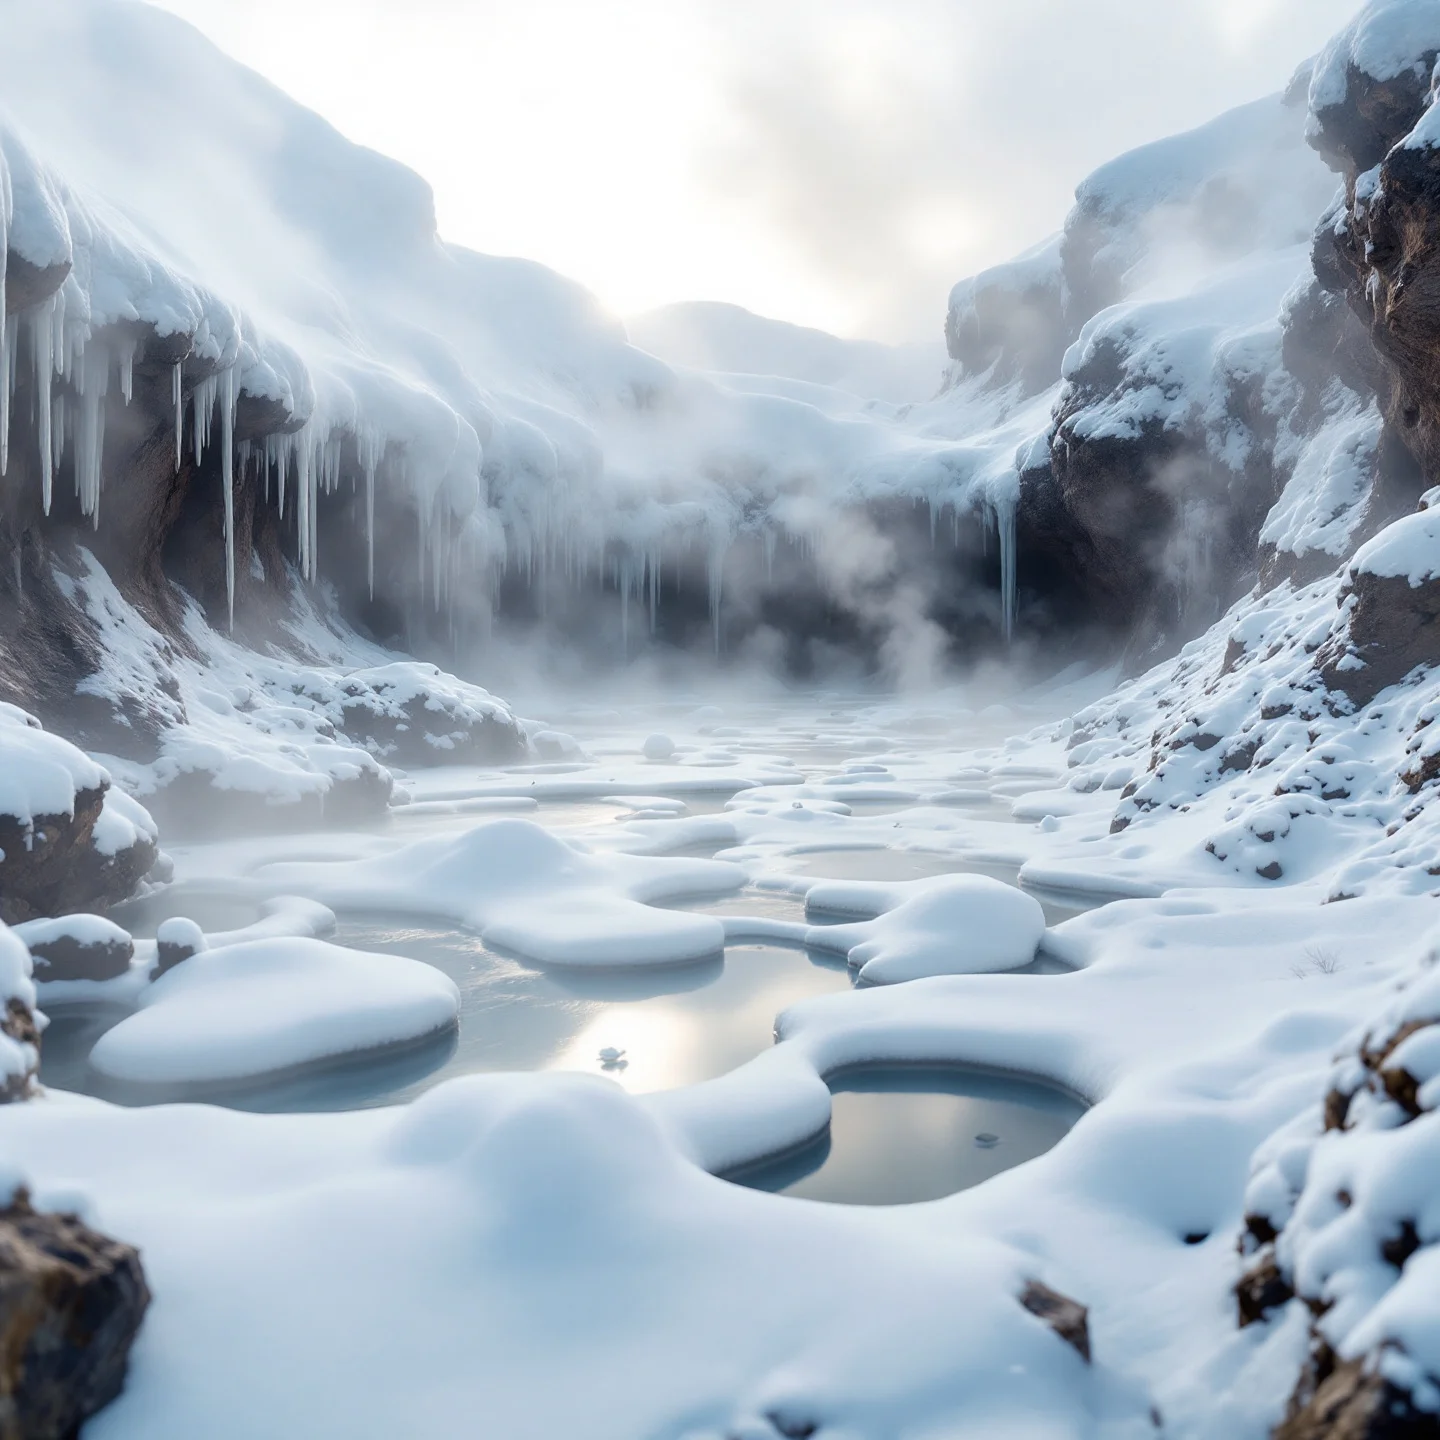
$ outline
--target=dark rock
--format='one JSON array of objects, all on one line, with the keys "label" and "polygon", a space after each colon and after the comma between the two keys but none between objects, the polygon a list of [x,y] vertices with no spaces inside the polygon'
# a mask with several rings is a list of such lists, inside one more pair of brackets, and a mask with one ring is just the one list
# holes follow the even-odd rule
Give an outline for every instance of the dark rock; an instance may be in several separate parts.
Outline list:
[{"label": "dark rock", "polygon": [[40,1046],[40,1034],[33,1011],[19,997],[12,997],[6,1002],[4,1019],[0,1021],[0,1032],[17,1043],[31,1047],[36,1063],[23,1073],[6,1077],[0,1087],[0,1103],[7,1103],[26,1098],[33,1093]]},{"label": "dark rock", "polygon": [[1440,661],[1440,582],[1433,581],[1412,587],[1405,577],[1383,577],[1362,571],[1353,573],[1340,602],[1354,596],[1347,632],[1337,636],[1318,653],[1317,662],[1321,678],[1329,689],[1342,693],[1358,708],[1368,704],[1382,690],[1402,680],[1416,666]]},{"label": "dark rock", "polygon": [[0,816],[0,920],[10,925],[43,916],[104,909],[130,896],[156,859],[157,847],[152,841],[140,837],[132,846],[112,856],[101,855],[93,846],[93,832],[103,806],[106,786],[78,791],[73,815],[37,816],[29,829],[13,816]]},{"label": "dark rock", "polygon": [[161,924],[156,933],[157,949],[157,964],[152,973],[152,979],[156,979],[206,948],[206,941],[203,932],[195,922],[183,917],[174,917]]},{"label": "dark rock", "polygon": [[1315,1387],[1306,1402],[1293,1408],[1273,1433],[1272,1440],[1436,1440],[1440,1435],[1440,1417],[1418,1410],[1410,1396],[1371,1370],[1363,1360],[1340,1362]]},{"label": "dark rock", "polygon": [[[85,931],[70,933],[55,927],[45,927],[55,932],[40,939],[23,934],[34,962],[35,979],[42,982],[76,980],[107,981],[127,972],[134,953],[134,945],[130,936],[115,926],[106,926],[106,933],[91,938]],[[96,917],[87,915],[74,918],[92,922]]]},{"label": "dark rock", "polygon": [[83,1422],[115,1398],[123,1388],[129,1352],[150,1299],[137,1251],[92,1230],[73,1215],[35,1213],[23,1189],[0,1214],[0,1405],[0,1440],[76,1440]]},{"label": "dark rock", "polygon": [[1238,1323],[1242,1328],[1267,1318],[1270,1311],[1285,1304],[1294,1297],[1294,1291],[1278,1267],[1273,1251],[1267,1249],[1259,1260],[1240,1278],[1235,1287],[1238,1310]]},{"label": "dark rock", "polygon": [[1053,1329],[1060,1338],[1070,1345],[1088,1362],[1092,1359],[1088,1325],[1088,1308],[1037,1281],[1028,1281],[1019,1299],[1022,1306]]}]

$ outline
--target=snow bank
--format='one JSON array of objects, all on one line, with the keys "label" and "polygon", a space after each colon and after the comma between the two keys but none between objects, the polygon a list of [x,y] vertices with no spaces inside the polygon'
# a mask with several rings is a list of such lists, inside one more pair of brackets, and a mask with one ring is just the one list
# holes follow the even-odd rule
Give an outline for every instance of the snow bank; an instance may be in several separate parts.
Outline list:
[{"label": "snow bank", "polygon": [[721,894],[740,888],[746,874],[736,866],[703,860],[658,859],[588,853],[526,820],[508,819],[481,825],[463,835],[422,840],[377,858],[352,862],[275,864],[256,871],[257,881],[310,894],[339,909],[445,918],[473,928],[486,942],[543,964],[570,966],[639,966],[677,964],[717,955],[724,946],[724,928],[715,917],[654,908],[654,903],[690,896]]},{"label": "snow bank", "polygon": [[[936,975],[996,972],[1020,968],[1032,961],[1046,929],[1042,908],[1034,898],[1012,886],[984,876],[962,875],[889,888],[886,910],[872,921],[811,928],[808,943],[844,952],[864,983],[890,984]],[[806,908],[848,912],[865,903],[865,896],[854,894],[854,888],[833,884],[810,890]]]},{"label": "snow bank", "polygon": [[101,1037],[91,1053],[90,1065],[111,1080],[150,1085],[219,1083],[245,1080],[380,1047],[411,1042],[456,1024],[460,997],[452,981],[434,968],[399,957],[352,951],[316,940],[290,938],[252,941],[196,953],[160,977],[140,995],[140,1008]]},{"label": "snow bank", "polygon": [[1402,518],[1388,526],[1356,552],[1350,567],[1354,574],[1367,574],[1385,578],[1404,578],[1413,589],[1440,575],[1440,511],[1428,509]]}]

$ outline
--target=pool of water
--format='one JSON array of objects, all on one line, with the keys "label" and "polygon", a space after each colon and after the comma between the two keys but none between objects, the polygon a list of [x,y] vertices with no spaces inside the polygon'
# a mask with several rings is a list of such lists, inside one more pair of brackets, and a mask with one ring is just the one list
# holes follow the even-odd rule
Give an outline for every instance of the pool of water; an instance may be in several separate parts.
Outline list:
[{"label": "pool of water", "polygon": [[1083,1114],[1084,1105],[1062,1091],[1022,1077],[951,1068],[894,1067],[856,1070],[831,1077],[832,1117],[829,1130],[812,1143],[788,1155],[732,1174],[728,1178],[749,1187],[801,1198],[847,1204],[890,1205],[932,1200],[963,1190],[1051,1149]]},{"label": "pool of water", "polygon": [[[603,1073],[634,1093],[679,1087],[724,1074],[772,1046],[775,1015],[799,999],[849,989],[852,980],[843,959],[771,944],[737,944],[703,964],[643,971],[545,970],[487,949],[475,936],[398,919],[354,917],[343,920],[334,941],[357,949],[400,954],[434,965],[454,978],[463,999],[459,1030],[401,1053],[365,1056],[299,1075],[235,1090],[207,1090],[202,1098],[238,1108],[263,1111],[342,1110],[406,1102],[449,1077],[477,1072],[571,1070]],[[58,1007],[42,1051],[42,1083],[124,1101],[188,1098],[185,1091],[149,1092],[142,1098],[104,1081],[85,1064],[91,1046],[124,1012]],[[602,1063],[602,1048],[624,1051],[621,1063]]]}]

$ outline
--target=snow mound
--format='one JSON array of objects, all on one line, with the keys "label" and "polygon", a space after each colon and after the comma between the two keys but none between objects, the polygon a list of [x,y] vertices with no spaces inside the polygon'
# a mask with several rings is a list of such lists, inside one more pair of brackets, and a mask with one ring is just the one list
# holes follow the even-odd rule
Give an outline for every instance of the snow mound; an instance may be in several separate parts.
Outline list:
[{"label": "snow mound", "polygon": [[341,910],[443,917],[472,928],[488,943],[546,965],[615,967],[678,964],[716,955],[724,948],[724,927],[716,917],[653,908],[656,903],[689,896],[725,894],[741,887],[746,873],[733,865],[713,861],[591,854],[526,820],[507,819],[484,824],[460,836],[425,839],[372,860],[267,865],[256,873],[261,881],[299,890]]},{"label": "snow mound", "polygon": [[246,1080],[389,1045],[412,1042],[456,1024],[460,998],[452,980],[429,966],[399,957],[352,951],[314,939],[288,938],[241,943],[192,955],[142,992],[139,1009],[101,1037],[91,1054],[91,1066],[111,1080],[148,1085],[225,1083]]},{"label": "snow mound", "polygon": [[1431,508],[1406,516],[1388,526],[1358,550],[1351,563],[1351,571],[1385,578],[1404,578],[1413,589],[1440,575],[1440,510]]},{"label": "snow mound", "polygon": [[[989,973],[1016,969],[1032,962],[1046,928],[1042,907],[1031,895],[988,876],[959,875],[886,888],[887,908],[873,920],[811,929],[809,943],[846,952],[861,981],[876,984],[891,984],[937,975]],[[865,901],[852,887],[831,884],[809,892],[807,906],[836,911],[852,910]]]}]

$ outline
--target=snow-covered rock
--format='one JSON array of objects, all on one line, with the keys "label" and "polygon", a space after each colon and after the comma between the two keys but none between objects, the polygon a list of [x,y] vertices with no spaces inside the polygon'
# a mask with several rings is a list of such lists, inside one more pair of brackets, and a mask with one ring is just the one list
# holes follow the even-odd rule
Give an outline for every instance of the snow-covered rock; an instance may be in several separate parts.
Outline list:
[{"label": "snow-covered rock", "polygon": [[129,933],[113,922],[97,915],[79,914],[52,919],[31,921],[15,927],[13,932],[26,944],[34,963],[34,975],[37,982],[76,981],[106,981],[126,973],[134,956],[134,943]]},{"label": "snow-covered rock", "polygon": [[1238,1288],[1243,1323],[1266,1318],[1283,1304],[1304,1302],[1313,1318],[1311,1352],[1290,1404],[1285,1437],[1315,1434],[1323,1417],[1347,1413],[1353,1433],[1369,1435],[1406,1421],[1420,1434],[1440,1408],[1440,1335],[1435,1320],[1440,1234],[1433,1176],[1440,1161],[1440,978],[1434,943],[1427,946],[1410,984],[1341,1051],[1324,1102],[1273,1136],[1257,1153],[1247,1197],[1247,1228],[1242,1241],[1252,1261]]},{"label": "snow-covered rock", "polygon": [[110,774],[68,742],[43,730],[34,718],[10,705],[0,704],[0,918],[13,922],[46,915],[65,914],[126,899],[157,858],[157,833],[153,820],[141,806],[111,788]]},{"label": "snow-covered rock", "polygon": [[285,938],[251,941],[205,950],[166,972],[140,995],[140,1008],[102,1036],[91,1053],[90,1064],[107,1079],[141,1085],[198,1085],[235,1083],[386,1047],[412,1043],[455,1025],[460,1001],[454,982],[437,970],[413,960],[350,950],[315,939]]}]

